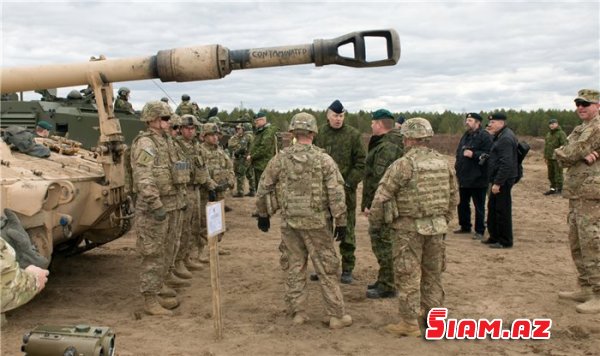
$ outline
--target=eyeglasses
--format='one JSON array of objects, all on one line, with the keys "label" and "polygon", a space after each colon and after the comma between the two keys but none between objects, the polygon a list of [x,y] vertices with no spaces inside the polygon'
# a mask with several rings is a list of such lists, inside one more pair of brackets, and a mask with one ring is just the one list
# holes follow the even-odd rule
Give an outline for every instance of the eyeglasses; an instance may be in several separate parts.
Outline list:
[{"label": "eyeglasses", "polygon": [[169,116],[162,116],[160,117],[162,121],[169,121],[171,117]]},{"label": "eyeglasses", "polygon": [[582,101],[576,101],[575,103],[576,107],[580,107],[578,106],[584,107],[588,107],[592,104],[590,102]]}]

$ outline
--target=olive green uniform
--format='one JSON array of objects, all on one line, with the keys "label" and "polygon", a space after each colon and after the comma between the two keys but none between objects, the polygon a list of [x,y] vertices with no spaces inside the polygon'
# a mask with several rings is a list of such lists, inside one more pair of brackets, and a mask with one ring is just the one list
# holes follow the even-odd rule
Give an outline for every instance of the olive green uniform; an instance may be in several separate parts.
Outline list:
[{"label": "olive green uniform", "polygon": [[[403,139],[399,129],[393,129],[382,136],[373,136],[370,141],[369,148],[365,163],[366,167],[363,182],[363,193],[361,205],[361,211],[371,207],[372,201],[380,181],[386,170],[394,161],[402,156],[404,147],[403,143]],[[372,250],[377,259],[379,266],[377,281],[378,288],[384,291],[391,291],[395,289],[394,280],[394,274],[392,254],[392,242],[390,234],[390,230],[388,226],[383,226],[379,227],[369,226],[369,233],[371,241]]]},{"label": "olive green uniform", "polygon": [[254,181],[254,176],[248,174],[251,170],[247,161],[246,158],[254,138],[252,133],[246,132],[241,135],[237,134],[231,137],[228,143],[228,148],[232,156],[234,169],[236,180],[236,190],[238,195],[242,195],[244,191],[244,182],[247,177],[248,180],[250,193],[254,193],[256,184]]},{"label": "olive green uniform", "polygon": [[330,124],[326,124],[319,128],[319,132],[314,142],[315,145],[322,148],[331,156],[338,166],[344,180],[344,186],[346,199],[347,215],[347,233],[346,237],[340,244],[340,253],[342,257],[342,270],[345,272],[352,272],[355,266],[355,257],[354,252],[356,249],[355,232],[354,232],[356,216],[356,190],[357,186],[363,178],[365,166],[365,157],[366,155],[360,132],[347,124],[338,129],[331,128]]},{"label": "olive green uniform", "polygon": [[269,161],[276,154],[277,148],[277,140],[276,135],[277,131],[276,127],[267,122],[265,125],[257,129],[255,135],[254,140],[250,148],[251,166],[254,173],[255,184],[257,185],[259,180]]},{"label": "olive green uniform", "polygon": [[567,138],[565,133],[559,126],[555,129],[550,129],[545,137],[544,154],[544,159],[546,160],[548,172],[548,178],[550,182],[550,187],[555,189],[561,191],[563,187],[563,168],[554,155],[554,150],[567,144]]}]

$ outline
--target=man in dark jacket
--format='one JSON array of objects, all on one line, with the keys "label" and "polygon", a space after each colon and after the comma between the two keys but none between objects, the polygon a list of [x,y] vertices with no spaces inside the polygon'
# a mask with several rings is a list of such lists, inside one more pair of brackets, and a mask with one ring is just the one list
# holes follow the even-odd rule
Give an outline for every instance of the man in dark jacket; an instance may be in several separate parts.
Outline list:
[{"label": "man in dark jacket", "polygon": [[563,184],[563,170],[561,165],[554,154],[554,150],[567,144],[567,137],[565,133],[559,125],[557,119],[551,119],[549,122],[549,130],[545,136],[544,155],[544,159],[547,165],[548,173],[548,178],[550,182],[550,188],[544,195],[560,194],[562,192]]},{"label": "man in dark jacket", "polygon": [[488,202],[488,229],[490,237],[482,242],[489,245],[492,248],[511,248],[513,244],[512,217],[512,206],[511,189],[518,175],[518,168],[517,149],[518,141],[512,130],[506,126],[506,116],[502,113],[496,113],[489,116],[489,131],[494,135],[493,142],[488,161],[489,181],[492,185]]},{"label": "man in dark jacket", "polygon": [[470,234],[472,225],[471,222],[471,215],[470,202],[472,199],[475,210],[475,230],[474,239],[482,239],[485,231],[485,205],[486,193],[488,185],[487,166],[485,162],[485,157],[489,154],[492,144],[492,138],[490,134],[481,128],[482,117],[476,113],[470,113],[466,115],[465,124],[467,130],[463,135],[459,143],[456,153],[455,169],[459,184],[460,200],[457,207],[460,229],[453,232],[459,234]]}]

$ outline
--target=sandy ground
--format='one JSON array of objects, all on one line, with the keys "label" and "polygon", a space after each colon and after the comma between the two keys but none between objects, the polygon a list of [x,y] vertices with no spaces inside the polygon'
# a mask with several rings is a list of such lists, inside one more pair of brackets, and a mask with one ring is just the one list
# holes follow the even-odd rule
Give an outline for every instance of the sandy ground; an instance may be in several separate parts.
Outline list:
[{"label": "sandy ground", "polygon": [[[447,270],[443,277],[449,318],[502,319],[506,325],[516,318],[552,318],[551,340],[459,340],[429,341],[413,338],[394,338],[382,331],[381,327],[397,319],[397,299],[371,300],[365,298],[366,285],[376,280],[377,264],[370,247],[365,217],[357,218],[357,261],[354,284],[342,286],[347,309],[354,319],[354,326],[333,332],[321,324],[323,308],[318,285],[310,281],[309,314],[312,321],[295,328],[286,314],[283,299],[283,273],[279,268],[279,217],[272,218],[272,229],[266,234],[257,230],[255,220],[250,217],[254,202],[252,198],[232,199],[228,204],[235,210],[227,214],[228,233],[220,245],[232,254],[220,257],[224,339],[216,342],[213,328],[209,269],[195,272],[193,286],[180,292],[181,305],[172,317],[152,317],[141,314],[142,300],[138,292],[138,259],[135,249],[135,235],[132,231],[125,237],[82,255],[54,261],[48,287],[28,305],[8,313],[9,324],[1,330],[2,355],[19,355],[22,335],[40,324],[71,325],[82,323],[110,327],[116,332],[117,355],[381,355],[385,354],[460,355],[499,354],[600,355],[600,315],[580,315],[575,310],[575,303],[558,300],[556,291],[576,288],[575,269],[568,250],[566,217],[568,201],[558,196],[545,197],[541,194],[547,189],[546,169],[539,153],[533,151],[526,160],[525,179],[515,187],[513,196],[515,244],[511,250],[492,250],[468,236],[447,234]],[[451,229],[457,227],[456,218]]]}]

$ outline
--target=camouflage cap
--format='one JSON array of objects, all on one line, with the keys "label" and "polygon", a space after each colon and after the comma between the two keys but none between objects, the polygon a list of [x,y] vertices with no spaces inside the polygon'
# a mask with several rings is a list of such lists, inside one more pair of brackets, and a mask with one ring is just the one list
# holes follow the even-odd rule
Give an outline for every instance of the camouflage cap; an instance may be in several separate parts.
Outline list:
[{"label": "camouflage cap", "polygon": [[53,125],[47,121],[43,120],[39,120],[36,125],[42,128],[47,130],[51,130],[53,129]]},{"label": "camouflage cap", "polygon": [[202,128],[202,135],[216,134],[220,133],[220,129],[218,125],[214,123],[205,123]]},{"label": "camouflage cap", "polygon": [[427,119],[418,117],[416,118],[412,118],[405,121],[400,130],[403,135],[408,138],[413,138],[417,139],[429,137],[433,137],[434,133],[430,123]]},{"label": "camouflage cap", "polygon": [[297,130],[304,130],[313,132],[318,134],[318,128],[316,119],[312,114],[301,112],[294,115],[291,120],[288,130],[290,131]]},{"label": "camouflage cap", "polygon": [[198,127],[200,124],[199,122],[194,115],[188,114],[186,114],[181,116],[181,126],[194,126]]},{"label": "camouflage cap", "polygon": [[573,100],[576,101],[583,101],[596,104],[600,102],[600,93],[598,90],[590,89],[582,89],[578,91],[578,96]]},{"label": "camouflage cap", "polygon": [[394,120],[394,116],[393,115],[389,110],[385,109],[379,109],[372,114],[372,120],[376,120],[389,119]]},{"label": "camouflage cap", "polygon": [[143,108],[141,113],[140,120],[145,122],[149,122],[162,117],[171,117],[171,112],[167,104],[161,101],[152,101],[145,104]]}]

